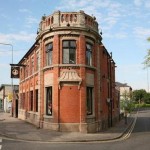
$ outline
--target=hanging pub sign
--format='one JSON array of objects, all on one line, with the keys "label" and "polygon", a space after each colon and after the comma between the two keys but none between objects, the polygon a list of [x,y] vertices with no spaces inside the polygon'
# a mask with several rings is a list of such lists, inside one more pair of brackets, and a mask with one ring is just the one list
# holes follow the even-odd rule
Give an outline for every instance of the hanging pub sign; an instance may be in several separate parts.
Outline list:
[{"label": "hanging pub sign", "polygon": [[11,78],[19,78],[20,76],[20,67],[25,67],[25,65],[19,64],[10,64],[11,68]]},{"label": "hanging pub sign", "polygon": [[11,78],[19,78],[20,67],[18,66],[11,66]]}]

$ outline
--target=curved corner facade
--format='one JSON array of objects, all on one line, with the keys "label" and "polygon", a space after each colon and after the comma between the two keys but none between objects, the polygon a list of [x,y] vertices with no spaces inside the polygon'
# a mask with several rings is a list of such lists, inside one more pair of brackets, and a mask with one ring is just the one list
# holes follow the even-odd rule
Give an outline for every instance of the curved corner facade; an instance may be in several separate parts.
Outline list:
[{"label": "curved corner facade", "polygon": [[115,63],[103,44],[101,43],[102,38],[98,30],[98,24],[95,17],[89,16],[82,11],[78,12],[62,12],[58,11],[49,16],[43,16],[41,20],[37,34],[36,42],[33,45],[20,61],[19,63],[24,65],[20,70],[20,87],[19,85],[20,95],[19,108],[18,117],[34,124],[41,128],[47,128],[52,130],[63,131],[94,132],[96,132],[113,125],[117,120],[119,116],[118,100],[115,93]]}]

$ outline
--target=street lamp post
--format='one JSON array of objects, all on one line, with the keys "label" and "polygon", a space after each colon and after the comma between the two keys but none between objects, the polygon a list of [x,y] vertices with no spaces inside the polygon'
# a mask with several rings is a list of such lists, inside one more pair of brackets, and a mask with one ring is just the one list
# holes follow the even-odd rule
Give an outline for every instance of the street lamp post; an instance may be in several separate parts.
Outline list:
[{"label": "street lamp post", "polygon": [[149,71],[147,66],[147,92],[149,92]]},{"label": "street lamp post", "polygon": [[[11,46],[12,56],[12,65],[13,63],[13,45],[9,43],[0,43],[0,45],[2,45]],[[12,95],[12,108],[13,106],[13,98],[14,94],[13,91],[14,93],[13,84],[13,79],[12,77],[11,81]],[[13,112],[11,112],[12,114],[11,115],[13,116]]]},{"label": "street lamp post", "polygon": [[11,46],[12,56],[12,65],[13,63],[13,45],[8,43],[0,43],[0,45],[6,45]]}]

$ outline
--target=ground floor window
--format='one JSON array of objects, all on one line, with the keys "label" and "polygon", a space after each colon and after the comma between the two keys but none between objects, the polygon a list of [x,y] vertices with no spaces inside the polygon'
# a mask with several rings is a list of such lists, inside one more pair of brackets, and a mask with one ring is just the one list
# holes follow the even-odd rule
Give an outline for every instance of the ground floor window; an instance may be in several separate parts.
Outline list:
[{"label": "ground floor window", "polygon": [[0,98],[0,109],[3,108],[2,98],[1,100]]},{"label": "ground floor window", "polygon": [[46,115],[52,115],[52,87],[46,87]]},{"label": "ground floor window", "polygon": [[20,108],[23,109],[25,108],[25,93],[21,93],[20,96]]},{"label": "ground floor window", "polygon": [[25,106],[25,93],[23,93],[22,96],[22,107],[24,110]]},{"label": "ground floor window", "polygon": [[38,89],[36,89],[35,92],[35,97],[36,103],[35,101],[36,107],[36,112],[38,112]]},{"label": "ground floor window", "polygon": [[30,91],[30,111],[33,111],[33,91]]},{"label": "ground floor window", "polygon": [[87,97],[87,115],[92,115],[93,113],[93,88],[91,87],[87,87],[87,95],[86,93]]}]

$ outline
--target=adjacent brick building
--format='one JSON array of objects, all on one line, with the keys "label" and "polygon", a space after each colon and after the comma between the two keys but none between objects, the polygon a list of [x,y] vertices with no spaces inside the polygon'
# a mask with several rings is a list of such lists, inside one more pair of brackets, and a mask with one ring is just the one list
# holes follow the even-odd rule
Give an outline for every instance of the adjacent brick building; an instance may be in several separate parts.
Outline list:
[{"label": "adjacent brick building", "polygon": [[[15,109],[13,111],[13,116],[16,117],[18,116],[18,101],[19,95],[18,97],[19,89],[19,85],[2,84],[1,84],[0,89],[0,109],[2,109],[6,112],[8,112],[12,111],[12,102],[13,100],[13,104]],[[13,94],[12,92],[13,90]]]},{"label": "adjacent brick building", "polygon": [[85,14],[84,11],[74,12],[63,12],[57,11],[51,15],[42,17],[37,34],[36,42],[33,45],[20,61],[19,64],[24,65],[24,66],[20,68],[20,96],[18,117],[21,119],[25,119],[30,122],[40,127],[60,131],[96,132],[113,125],[113,123],[119,118],[117,103],[115,97],[115,63],[103,44],[101,34],[99,34],[98,25],[95,17]]},{"label": "adjacent brick building", "polygon": [[[128,102],[132,101],[132,87],[130,86],[126,83],[124,83],[116,82],[116,87],[119,91],[120,93],[119,97],[120,95],[119,101],[120,99],[120,105],[122,100],[122,103],[124,101],[128,101]],[[120,106],[120,113],[124,113],[124,108],[121,108]]]}]

